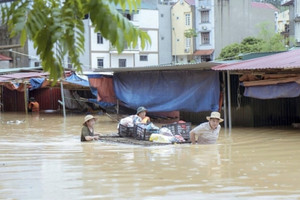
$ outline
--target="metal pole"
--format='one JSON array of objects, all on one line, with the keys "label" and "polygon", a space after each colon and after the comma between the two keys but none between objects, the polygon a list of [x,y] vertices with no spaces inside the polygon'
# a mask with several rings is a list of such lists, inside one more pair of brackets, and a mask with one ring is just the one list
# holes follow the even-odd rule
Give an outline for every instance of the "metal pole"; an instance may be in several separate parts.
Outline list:
[{"label": "metal pole", "polygon": [[231,72],[227,71],[227,90],[228,106],[228,117],[229,121],[228,119],[229,123],[228,125],[229,127],[229,131],[230,131],[232,127],[231,114],[231,92],[230,87],[231,89],[230,84],[230,73]]},{"label": "metal pole", "polygon": [[27,84],[28,83],[24,82],[24,98],[25,112],[27,116],[28,112],[28,106],[27,103],[28,105],[27,101],[28,97],[27,99]]},{"label": "metal pole", "polygon": [[60,80],[61,82],[60,81],[61,85],[61,95],[62,99],[63,113],[64,119],[66,116],[65,103],[64,97],[63,86],[62,80]]},{"label": "metal pole", "polygon": [[226,102],[227,104],[226,97],[226,91],[225,87],[226,83],[225,85],[226,81],[225,73],[223,70],[222,74],[223,78],[223,86],[222,90],[223,94],[223,98],[224,112],[224,126],[226,130],[227,128],[227,123],[228,125],[227,116],[227,107]]}]

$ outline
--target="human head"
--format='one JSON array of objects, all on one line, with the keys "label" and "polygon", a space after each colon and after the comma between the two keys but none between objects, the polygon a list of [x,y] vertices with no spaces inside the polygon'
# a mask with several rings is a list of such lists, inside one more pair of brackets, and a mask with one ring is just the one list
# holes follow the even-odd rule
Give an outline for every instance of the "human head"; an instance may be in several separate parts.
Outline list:
[{"label": "human head", "polygon": [[137,111],[137,115],[138,115],[143,118],[144,116],[145,118],[147,109],[144,107],[142,106],[138,108]]},{"label": "human head", "polygon": [[31,102],[35,102],[35,98],[34,97],[30,97],[29,101]]},{"label": "human head", "polygon": [[223,122],[223,120],[220,116],[220,113],[218,112],[211,112],[211,115],[206,117],[206,118],[209,122],[209,123],[212,128],[212,129],[216,129],[220,122]]},{"label": "human head", "polygon": [[96,120],[96,118],[92,115],[88,115],[86,116],[85,116],[83,125],[84,125],[87,124],[85,125],[91,124],[89,125],[94,125],[94,124]]}]

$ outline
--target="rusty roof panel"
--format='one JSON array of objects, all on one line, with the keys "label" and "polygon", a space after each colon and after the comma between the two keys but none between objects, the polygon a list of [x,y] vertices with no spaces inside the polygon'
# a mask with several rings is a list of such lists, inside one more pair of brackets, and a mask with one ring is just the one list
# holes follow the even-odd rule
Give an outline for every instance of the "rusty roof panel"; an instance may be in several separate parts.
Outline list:
[{"label": "rusty roof panel", "polygon": [[226,71],[228,70],[235,71],[250,70],[254,70],[275,69],[287,69],[300,68],[300,49],[296,49],[294,50],[289,51],[282,53],[280,53],[268,56],[262,57],[257,58],[230,64],[224,64],[217,66],[211,68],[214,70]]}]

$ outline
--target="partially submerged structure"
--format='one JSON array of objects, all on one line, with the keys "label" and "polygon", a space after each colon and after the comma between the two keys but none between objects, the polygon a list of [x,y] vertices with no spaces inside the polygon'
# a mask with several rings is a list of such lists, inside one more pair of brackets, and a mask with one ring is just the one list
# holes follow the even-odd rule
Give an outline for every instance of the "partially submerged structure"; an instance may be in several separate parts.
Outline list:
[{"label": "partially submerged structure", "polygon": [[212,68],[213,70],[220,71],[227,74],[227,97],[229,108],[229,122],[234,124],[232,125],[255,126],[279,126],[281,125],[288,126],[294,123],[300,123],[300,49],[295,49],[290,51],[234,63],[220,65]]}]

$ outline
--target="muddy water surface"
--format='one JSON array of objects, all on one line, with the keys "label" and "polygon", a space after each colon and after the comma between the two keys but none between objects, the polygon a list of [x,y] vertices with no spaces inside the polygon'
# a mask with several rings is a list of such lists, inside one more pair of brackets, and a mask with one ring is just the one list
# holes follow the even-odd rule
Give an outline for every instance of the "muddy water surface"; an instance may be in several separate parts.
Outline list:
[{"label": "muddy water surface", "polygon": [[[300,199],[300,130],[294,129],[270,128],[266,129],[238,128],[232,130],[231,134],[222,130],[217,145],[192,145],[188,144],[146,147],[111,143],[100,141],[85,143],[80,143],[80,133],[83,115],[67,116],[66,120],[61,115],[47,114],[42,114],[35,116],[11,113],[2,113],[0,127],[0,199],[161,199]],[[99,132],[103,134],[117,133],[116,122],[105,116],[100,116],[95,128]]]}]

